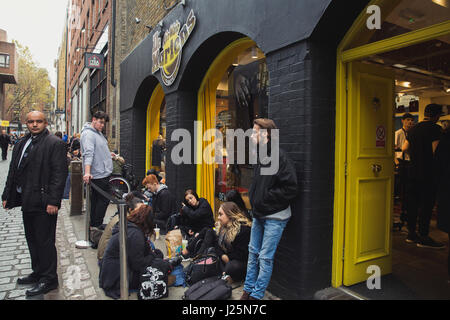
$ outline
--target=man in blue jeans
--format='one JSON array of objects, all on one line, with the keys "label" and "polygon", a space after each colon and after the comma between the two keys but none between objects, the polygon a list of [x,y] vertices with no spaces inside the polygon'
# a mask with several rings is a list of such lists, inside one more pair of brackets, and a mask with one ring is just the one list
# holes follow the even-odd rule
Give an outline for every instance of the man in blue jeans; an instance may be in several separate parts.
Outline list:
[{"label": "man in blue jeans", "polygon": [[[278,130],[272,119],[255,119],[251,140],[257,145],[258,161],[255,167],[253,180],[249,193],[253,216],[253,221],[249,246],[249,256],[244,291],[240,300],[260,300],[264,297],[265,291],[269,284],[272,273],[274,256],[283,232],[291,216],[290,202],[297,196],[297,180],[295,168],[285,152],[278,148]],[[269,168],[275,161],[278,165],[276,172],[270,172]]]}]

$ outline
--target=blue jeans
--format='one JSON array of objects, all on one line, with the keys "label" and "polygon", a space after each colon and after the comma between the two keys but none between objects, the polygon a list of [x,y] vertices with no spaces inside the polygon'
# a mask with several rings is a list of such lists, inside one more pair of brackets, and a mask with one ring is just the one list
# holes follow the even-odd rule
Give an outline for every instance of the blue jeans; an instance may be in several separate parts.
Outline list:
[{"label": "blue jeans", "polygon": [[273,260],[275,253],[283,232],[289,220],[289,219],[281,221],[277,220],[253,218],[251,236],[249,246],[249,254],[246,278],[245,280],[244,289],[252,297],[260,300],[264,297],[265,291],[269,284],[271,278],[273,267]]}]

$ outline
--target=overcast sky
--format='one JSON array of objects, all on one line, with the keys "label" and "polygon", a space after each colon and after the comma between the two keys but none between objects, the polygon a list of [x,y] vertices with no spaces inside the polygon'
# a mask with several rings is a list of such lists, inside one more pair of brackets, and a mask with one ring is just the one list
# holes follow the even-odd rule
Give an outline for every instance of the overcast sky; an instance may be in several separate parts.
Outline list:
[{"label": "overcast sky", "polygon": [[54,62],[57,57],[58,49],[61,44],[68,0],[0,0],[0,29],[7,30],[8,41],[17,40],[22,44],[29,47],[33,56],[34,60],[39,66],[47,69],[53,86],[56,86],[56,72],[54,66]]}]

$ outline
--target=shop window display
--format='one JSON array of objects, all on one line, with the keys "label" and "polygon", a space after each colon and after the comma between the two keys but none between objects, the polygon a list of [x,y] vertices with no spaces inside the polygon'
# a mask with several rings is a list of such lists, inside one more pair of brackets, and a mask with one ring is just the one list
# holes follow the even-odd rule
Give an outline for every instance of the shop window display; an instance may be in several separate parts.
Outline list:
[{"label": "shop window display", "polygon": [[[256,118],[267,117],[268,101],[268,74],[266,60],[263,53],[255,45],[239,55],[234,62],[227,70],[217,88],[216,93],[216,128],[221,131],[223,138],[223,164],[216,164],[215,169],[215,200],[216,204],[215,208],[219,208],[221,202],[226,200],[225,196],[228,191],[234,189],[239,191],[243,197],[248,207],[248,192],[251,182],[253,170],[248,158],[249,141],[246,137],[245,149],[246,147],[246,159],[245,164],[236,164],[237,160],[237,154],[231,155],[227,154],[226,145],[226,129],[242,129],[245,131],[253,127],[253,120]],[[230,164],[228,160],[233,156],[235,164]]]}]

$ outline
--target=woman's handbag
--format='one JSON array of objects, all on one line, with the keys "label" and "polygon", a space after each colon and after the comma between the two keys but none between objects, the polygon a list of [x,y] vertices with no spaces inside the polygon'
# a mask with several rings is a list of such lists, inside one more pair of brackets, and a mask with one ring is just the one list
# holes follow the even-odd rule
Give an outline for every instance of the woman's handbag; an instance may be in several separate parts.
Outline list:
[{"label": "woman's handbag", "polygon": [[138,300],[155,300],[168,297],[168,276],[170,268],[169,264],[161,259],[156,258],[151,265],[146,268],[144,273],[140,276],[140,286],[138,294]]},{"label": "woman's handbag", "polygon": [[207,255],[202,255],[194,259],[184,270],[186,283],[190,286],[199,281],[210,277],[217,276],[221,274],[221,268],[219,259],[216,255],[210,254],[205,254]]}]

